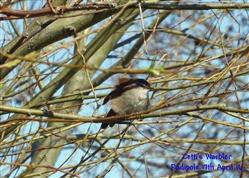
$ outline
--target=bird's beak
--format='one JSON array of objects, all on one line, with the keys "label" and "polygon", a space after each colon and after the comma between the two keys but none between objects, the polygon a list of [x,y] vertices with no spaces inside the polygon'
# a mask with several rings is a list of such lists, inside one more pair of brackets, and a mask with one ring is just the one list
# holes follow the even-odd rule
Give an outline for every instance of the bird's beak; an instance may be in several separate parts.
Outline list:
[{"label": "bird's beak", "polygon": [[153,90],[155,88],[146,86],[145,88],[150,89],[148,90]]}]

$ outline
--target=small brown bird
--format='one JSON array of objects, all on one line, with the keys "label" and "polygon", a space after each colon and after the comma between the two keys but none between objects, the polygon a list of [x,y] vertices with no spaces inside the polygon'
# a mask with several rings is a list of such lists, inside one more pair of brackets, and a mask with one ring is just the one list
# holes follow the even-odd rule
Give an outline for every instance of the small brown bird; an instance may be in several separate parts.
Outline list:
[{"label": "small brown bird", "polygon": [[[149,100],[148,91],[152,89],[153,89],[147,81],[143,79],[136,78],[132,79],[128,78],[121,78],[120,80],[119,78],[119,83],[112,92],[109,93],[105,98],[103,104],[106,104],[109,100],[111,105],[111,109],[108,113],[106,117],[108,117],[120,115],[124,115],[139,112],[144,111],[148,109],[150,103]],[[111,128],[112,127],[113,127],[115,123],[111,122],[109,123],[102,123],[101,128],[101,129],[105,129],[109,124]]]}]

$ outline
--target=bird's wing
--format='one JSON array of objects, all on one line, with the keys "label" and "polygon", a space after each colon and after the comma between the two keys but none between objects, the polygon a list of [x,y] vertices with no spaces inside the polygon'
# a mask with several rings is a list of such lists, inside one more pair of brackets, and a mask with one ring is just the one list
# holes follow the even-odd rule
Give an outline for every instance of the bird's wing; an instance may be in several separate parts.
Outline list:
[{"label": "bird's wing", "polygon": [[117,90],[116,89],[114,90],[108,94],[105,98],[103,102],[103,106],[105,104],[110,100],[115,98],[121,95],[121,93]]}]

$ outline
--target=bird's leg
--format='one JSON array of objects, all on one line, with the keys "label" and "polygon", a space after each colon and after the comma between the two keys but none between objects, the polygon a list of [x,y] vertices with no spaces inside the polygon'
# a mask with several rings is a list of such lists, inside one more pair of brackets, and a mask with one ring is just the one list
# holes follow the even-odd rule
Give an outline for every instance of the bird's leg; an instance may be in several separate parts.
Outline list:
[{"label": "bird's leg", "polygon": [[141,112],[134,112],[136,113],[132,113],[131,116],[133,116],[137,117],[139,121],[143,120],[141,118]]}]

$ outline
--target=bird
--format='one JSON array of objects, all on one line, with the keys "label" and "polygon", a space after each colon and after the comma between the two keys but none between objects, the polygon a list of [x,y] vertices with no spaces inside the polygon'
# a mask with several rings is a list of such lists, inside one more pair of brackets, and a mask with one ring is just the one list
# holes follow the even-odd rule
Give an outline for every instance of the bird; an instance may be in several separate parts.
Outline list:
[{"label": "bird", "polygon": [[[117,87],[112,91],[104,98],[103,105],[107,103],[108,102],[110,102],[111,106],[111,108],[106,117],[117,116],[123,115],[130,114],[147,110],[148,109],[150,105],[148,92],[153,89],[147,81],[143,79],[139,78],[120,78],[119,80],[119,84],[115,86]],[[116,124],[113,122],[106,122],[101,124],[101,129],[105,129],[106,128],[110,125],[110,127],[112,127]]]}]

